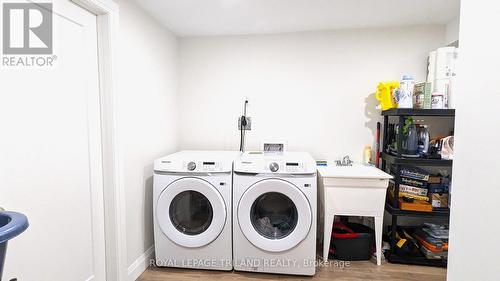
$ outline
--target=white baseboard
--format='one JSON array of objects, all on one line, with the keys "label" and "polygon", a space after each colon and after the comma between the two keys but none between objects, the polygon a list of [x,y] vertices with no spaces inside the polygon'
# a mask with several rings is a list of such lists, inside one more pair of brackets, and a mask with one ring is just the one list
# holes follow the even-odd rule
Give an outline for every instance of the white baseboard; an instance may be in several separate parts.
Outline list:
[{"label": "white baseboard", "polygon": [[153,245],[141,255],[128,267],[127,272],[128,278],[126,278],[130,281],[134,281],[137,280],[140,275],[149,267],[150,261],[154,256],[154,245]]}]

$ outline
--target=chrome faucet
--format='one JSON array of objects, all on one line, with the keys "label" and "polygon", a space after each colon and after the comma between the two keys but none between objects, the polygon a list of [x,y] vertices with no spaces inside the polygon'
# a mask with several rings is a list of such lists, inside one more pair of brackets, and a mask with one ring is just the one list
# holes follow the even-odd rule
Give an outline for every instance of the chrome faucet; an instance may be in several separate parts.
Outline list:
[{"label": "chrome faucet", "polygon": [[354,161],[351,161],[348,155],[345,156],[341,159],[343,160],[336,160],[336,165],[339,166],[352,166],[353,162]]}]

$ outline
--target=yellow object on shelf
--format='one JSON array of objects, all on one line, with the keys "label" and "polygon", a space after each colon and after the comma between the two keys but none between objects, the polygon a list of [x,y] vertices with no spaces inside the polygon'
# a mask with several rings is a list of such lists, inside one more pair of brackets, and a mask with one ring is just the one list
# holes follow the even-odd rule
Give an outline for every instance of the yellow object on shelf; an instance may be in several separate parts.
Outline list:
[{"label": "yellow object on shelf", "polygon": [[428,202],[429,201],[429,197],[425,196],[421,196],[408,193],[399,191],[399,196],[400,198],[405,197],[409,197],[417,200],[424,201]]},{"label": "yellow object on shelf", "polygon": [[428,202],[419,200],[415,200],[412,202],[406,202],[401,199],[399,199],[399,203],[401,211],[402,210],[410,211],[425,212],[431,212],[433,211],[432,204]]},{"label": "yellow object on shelf", "polygon": [[372,151],[371,146],[367,145],[366,145],[364,149],[363,154],[364,155],[363,160],[364,164],[370,164],[372,160]]},{"label": "yellow object on shelf", "polygon": [[399,88],[400,85],[398,81],[388,81],[384,82],[380,82],[377,87],[377,90],[375,94],[376,97],[379,101],[382,108],[382,110],[386,110],[397,107],[397,103],[396,102],[393,94],[395,89]]}]

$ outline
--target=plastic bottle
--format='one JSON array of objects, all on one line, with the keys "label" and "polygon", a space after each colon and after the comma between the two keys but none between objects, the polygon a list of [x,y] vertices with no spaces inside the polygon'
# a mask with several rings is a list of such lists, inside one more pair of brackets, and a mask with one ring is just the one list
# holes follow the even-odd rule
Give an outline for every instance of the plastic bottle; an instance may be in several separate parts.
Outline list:
[{"label": "plastic bottle", "polygon": [[366,145],[364,149],[363,156],[363,163],[366,164],[370,164],[372,159],[372,150],[371,146],[367,145]]},{"label": "plastic bottle", "polygon": [[414,78],[410,75],[403,75],[400,84],[400,88],[399,88],[397,96],[398,108],[413,108],[413,94],[415,83]]}]

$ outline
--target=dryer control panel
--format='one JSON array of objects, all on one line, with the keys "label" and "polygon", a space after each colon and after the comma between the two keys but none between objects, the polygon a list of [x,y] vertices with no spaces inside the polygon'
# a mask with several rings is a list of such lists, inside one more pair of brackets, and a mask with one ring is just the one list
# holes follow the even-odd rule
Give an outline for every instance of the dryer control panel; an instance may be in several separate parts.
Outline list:
[{"label": "dryer control panel", "polygon": [[267,170],[272,173],[294,173],[301,174],[308,173],[307,164],[303,162],[297,162],[275,161],[267,161],[264,165],[264,170]]},{"label": "dryer control panel", "polygon": [[211,172],[227,172],[231,171],[231,166],[225,167],[229,165],[224,165],[224,162],[220,161],[186,161],[178,162],[166,160],[158,162],[155,168],[156,171],[173,172],[198,172],[202,173]]},{"label": "dryer control panel", "polygon": [[250,173],[295,174],[312,174],[316,173],[316,169],[314,160],[306,154],[293,153],[277,154],[267,154],[263,153],[259,154],[255,153],[247,153],[235,161],[234,168],[235,172]]}]

